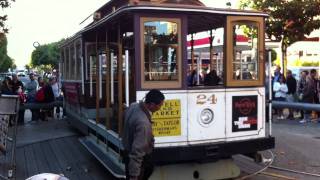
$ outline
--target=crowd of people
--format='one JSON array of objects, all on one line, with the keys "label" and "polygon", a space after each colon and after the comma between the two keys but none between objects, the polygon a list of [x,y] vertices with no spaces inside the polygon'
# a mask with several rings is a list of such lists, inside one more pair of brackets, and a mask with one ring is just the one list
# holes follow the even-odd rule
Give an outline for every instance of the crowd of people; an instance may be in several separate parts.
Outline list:
[{"label": "crowd of people", "polygon": [[[26,103],[48,103],[53,102],[56,100],[60,100],[61,96],[60,95],[60,89],[56,77],[53,76],[49,77],[48,82],[41,77],[36,80],[35,74],[30,73],[28,82],[24,84],[20,81],[18,76],[15,74],[12,75],[12,78],[6,77],[1,83],[0,90],[1,94],[8,95],[19,95],[20,101],[21,106]],[[43,120],[47,120],[47,117],[53,115],[53,109],[31,109],[32,117],[32,121],[38,121],[39,119]],[[25,111],[21,108],[19,111],[19,116],[18,123],[23,125],[24,121],[24,115]],[[60,113],[60,108],[56,108],[57,115]]]},{"label": "crowd of people", "polygon": [[191,70],[193,71],[188,70],[187,75],[187,85],[190,86],[204,85],[205,86],[215,86],[222,82],[221,78],[218,76],[216,70],[212,69],[214,70],[209,71],[209,73],[207,73],[207,70],[203,70],[197,77],[197,70]]},{"label": "crowd of people", "polygon": [[[319,103],[320,91],[320,81],[317,77],[317,72],[314,68],[310,71],[301,71],[298,82],[293,76],[291,70],[287,70],[286,77],[281,73],[281,69],[278,65],[275,70],[273,75],[272,80],[273,99],[279,101],[295,102],[310,103]],[[304,111],[295,111],[290,109],[288,118],[292,119],[295,118],[295,114],[300,114],[300,119],[301,117],[300,123],[304,123],[309,122],[313,119],[320,122],[317,118],[320,118],[320,113],[317,114],[318,117],[312,116],[312,111],[302,110]],[[277,109],[276,115],[278,119],[284,119],[284,117],[282,109]]]}]

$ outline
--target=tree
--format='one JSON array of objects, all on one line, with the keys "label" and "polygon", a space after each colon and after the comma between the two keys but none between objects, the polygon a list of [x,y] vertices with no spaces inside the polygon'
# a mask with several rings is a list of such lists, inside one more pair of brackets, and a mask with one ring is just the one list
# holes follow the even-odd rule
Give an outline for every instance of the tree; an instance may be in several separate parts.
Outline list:
[{"label": "tree", "polygon": [[[7,15],[5,15],[1,14],[0,17],[0,34],[8,33],[8,30],[6,26],[5,27],[5,22],[7,19]],[[16,0],[0,0],[0,6],[2,9],[7,8],[10,6],[11,2],[13,2]]]},{"label": "tree", "polygon": [[42,45],[38,46],[32,53],[31,61],[31,65],[34,67],[40,67],[40,66],[44,67],[57,68],[58,66],[59,61],[60,57],[60,53],[58,45],[61,42],[55,42],[50,44]]},{"label": "tree", "polygon": [[320,28],[320,0],[240,0],[240,9],[251,8],[256,10],[260,10],[268,13],[270,17],[266,19],[266,33],[268,38],[276,40],[281,42],[282,59],[283,59],[282,69],[285,70],[287,57],[286,53],[289,46],[295,42],[300,41],[305,39],[305,35],[309,35],[313,31]]},{"label": "tree", "polygon": [[24,66],[28,73],[29,73],[31,68],[30,69],[30,65],[27,64]]},{"label": "tree", "polygon": [[14,66],[13,59],[10,58],[7,54],[7,39],[5,35],[4,33],[2,38],[0,38],[0,72],[6,72],[8,69],[13,67]]}]

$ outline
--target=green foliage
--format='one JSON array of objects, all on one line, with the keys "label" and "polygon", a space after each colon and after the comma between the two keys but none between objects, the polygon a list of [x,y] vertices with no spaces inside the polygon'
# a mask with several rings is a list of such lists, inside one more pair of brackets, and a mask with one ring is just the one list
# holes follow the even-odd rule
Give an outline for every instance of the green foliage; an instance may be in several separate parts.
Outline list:
[{"label": "green foliage", "polygon": [[[5,25],[5,21],[7,20],[7,15],[1,14],[0,15],[0,34],[7,33],[8,33],[8,29]],[[11,2],[13,2],[16,0],[0,0],[0,6],[2,9],[7,8],[10,6]]]},{"label": "green foliage", "polygon": [[27,64],[24,66],[28,73],[29,73],[31,68],[29,64]]},{"label": "green foliage", "polygon": [[319,61],[316,60],[312,61],[308,60],[310,61],[306,60],[297,59],[293,61],[292,62],[290,65],[290,66],[297,67],[315,67],[319,66]]},{"label": "green foliage", "polygon": [[286,68],[286,62],[287,57],[286,53],[289,46],[295,42],[305,39],[305,35],[309,35],[313,31],[320,28],[320,0],[241,0],[238,6],[242,9],[249,8],[266,12],[271,16],[266,19],[266,33],[269,38],[273,40],[281,41],[281,46],[283,63],[282,67],[284,71]]},{"label": "green foliage", "polygon": [[59,61],[60,57],[60,53],[58,45],[61,42],[59,42],[49,43],[51,44],[42,45],[38,46],[32,53],[31,61],[31,65],[34,67],[42,67],[49,68],[47,67],[53,68],[57,68],[58,66]]},{"label": "green foliage", "polygon": [[263,11],[269,13],[270,17],[266,19],[266,32],[270,39],[274,39],[279,41],[283,40],[283,49],[285,49],[294,42],[302,40],[314,30],[320,28],[320,20],[318,17],[320,14],[320,1],[318,0],[259,0],[241,0],[239,7],[243,9],[246,8],[250,8]]},{"label": "green foliage", "polygon": [[319,62],[313,62],[305,61],[303,62],[302,62],[301,66],[314,66],[312,67],[316,66],[319,66]]},{"label": "green foliage", "polygon": [[5,35],[3,33],[3,35],[0,39],[0,72],[6,72],[8,69],[13,67],[14,66],[13,59],[10,58],[7,54],[7,39]]}]

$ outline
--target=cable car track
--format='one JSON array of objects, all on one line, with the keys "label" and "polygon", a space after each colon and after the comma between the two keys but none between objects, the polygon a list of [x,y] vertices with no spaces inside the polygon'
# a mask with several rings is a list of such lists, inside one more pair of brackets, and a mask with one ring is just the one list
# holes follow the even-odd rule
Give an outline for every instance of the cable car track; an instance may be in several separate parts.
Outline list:
[{"label": "cable car track", "polygon": [[[320,178],[320,174],[312,173],[301,171],[291,169],[272,165],[274,161],[275,157],[272,151],[268,151],[270,153],[271,157],[270,159],[263,157],[263,162],[267,164],[265,165],[261,168],[261,164],[259,164],[255,163],[255,167],[251,167],[251,168],[255,168],[259,167],[261,169],[256,170],[253,172],[249,170],[248,171],[248,166],[245,168],[239,164],[240,165],[240,169],[248,174],[242,176],[238,178],[235,179],[238,180],[243,180],[253,178],[259,176],[266,176],[281,179],[292,180],[299,179],[296,177],[294,177],[294,173],[296,175],[302,175],[312,177]],[[249,165],[242,160],[245,159],[252,162],[252,159],[246,158],[247,157],[241,156],[244,157],[241,161],[237,158],[235,159],[244,165]],[[289,173],[289,175],[284,173],[285,172]],[[266,170],[268,170],[273,170],[270,172]]]}]

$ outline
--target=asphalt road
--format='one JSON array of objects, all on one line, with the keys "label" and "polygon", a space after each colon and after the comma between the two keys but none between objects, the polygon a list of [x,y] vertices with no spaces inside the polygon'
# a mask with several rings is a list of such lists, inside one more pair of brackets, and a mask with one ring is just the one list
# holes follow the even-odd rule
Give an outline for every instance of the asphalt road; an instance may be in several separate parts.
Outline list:
[{"label": "asphalt road", "polygon": [[[282,120],[274,122],[273,127],[273,135],[276,139],[276,147],[271,151],[274,153],[275,157],[274,161],[272,165],[293,170],[317,174],[320,174],[320,123],[311,123],[301,124],[296,120]],[[250,179],[255,180],[285,179],[288,178],[306,180],[320,180],[320,177],[299,174],[282,171],[271,169],[266,169],[266,174],[262,175],[261,174],[250,178]],[[241,160],[237,162],[240,163],[240,167],[253,167],[248,173],[254,172],[254,170],[260,170],[264,165],[258,165],[253,162],[243,158],[240,158]],[[30,112],[26,112],[26,122],[31,121]],[[262,152],[266,157],[270,156],[270,152]],[[105,179],[115,179],[111,176],[109,176]],[[269,176],[274,175],[279,177]],[[246,169],[240,168],[245,171]]]},{"label": "asphalt road", "polygon": [[[273,165],[291,169],[299,171],[302,171],[311,173],[320,174],[320,123],[311,123],[301,124],[296,120],[283,120],[274,123],[273,128],[273,134],[276,138],[276,147],[273,151],[275,155],[275,159]],[[315,177],[304,175],[290,174],[299,179],[308,180],[316,179],[320,179],[320,177]]]},{"label": "asphalt road", "polygon": [[[251,180],[260,180],[283,179],[315,180],[320,180],[320,155],[319,157],[320,149],[320,123],[311,123],[301,124],[296,120],[283,120],[274,122],[273,127],[273,135],[276,139],[276,145],[275,149],[271,150],[275,157],[272,166],[288,169],[300,172],[315,174],[319,174],[318,177],[309,175],[278,170],[272,168],[268,168],[264,173],[248,178]],[[255,172],[264,167],[264,164],[257,164],[247,159],[236,156],[235,158],[240,167],[243,171],[245,175],[246,174]],[[271,157],[269,151],[262,152],[266,158]]]}]

